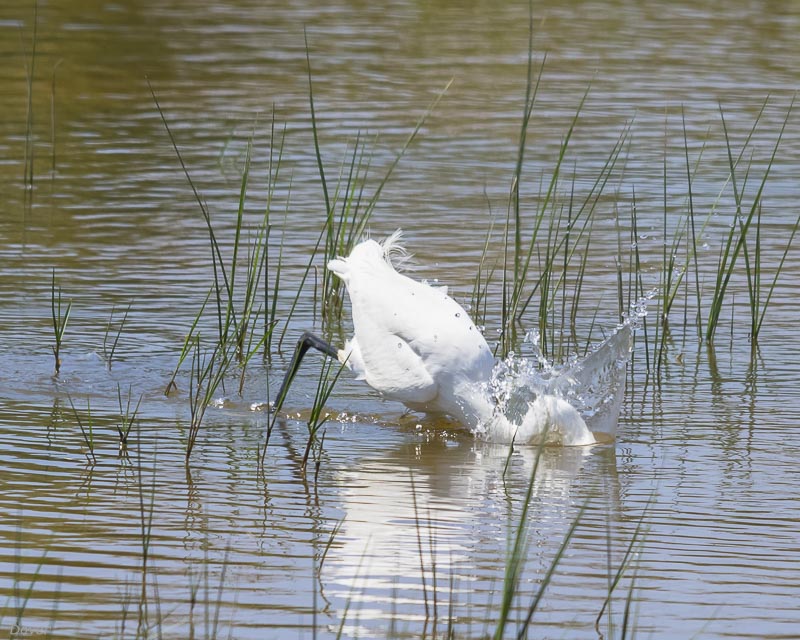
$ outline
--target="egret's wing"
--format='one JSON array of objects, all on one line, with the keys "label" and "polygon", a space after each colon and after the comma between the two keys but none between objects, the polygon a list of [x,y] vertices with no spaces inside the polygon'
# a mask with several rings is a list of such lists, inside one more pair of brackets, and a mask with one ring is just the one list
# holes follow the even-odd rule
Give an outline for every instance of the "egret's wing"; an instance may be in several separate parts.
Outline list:
[{"label": "egret's wing", "polygon": [[368,384],[386,396],[400,401],[423,404],[431,401],[438,395],[438,385],[427,369],[423,360],[407,341],[398,335],[384,334],[369,342],[369,348],[362,344],[362,350],[365,378]]},{"label": "egret's wing", "polygon": [[338,357],[339,361],[346,364],[349,369],[355,373],[357,379],[362,380],[366,379],[366,369],[360,347],[355,337],[346,341],[344,349],[340,350]]}]

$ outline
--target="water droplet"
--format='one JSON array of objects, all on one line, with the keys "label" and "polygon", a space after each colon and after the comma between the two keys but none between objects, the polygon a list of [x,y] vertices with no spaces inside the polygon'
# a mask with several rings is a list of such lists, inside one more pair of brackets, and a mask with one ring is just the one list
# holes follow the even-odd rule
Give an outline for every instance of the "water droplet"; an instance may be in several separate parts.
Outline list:
[{"label": "water droplet", "polygon": [[399,341],[397,345],[400,350],[402,347],[402,343],[400,342]]},{"label": "water droplet", "polygon": [[455,313],[455,317],[458,318],[460,317],[460,313],[456,312],[458,313]]}]

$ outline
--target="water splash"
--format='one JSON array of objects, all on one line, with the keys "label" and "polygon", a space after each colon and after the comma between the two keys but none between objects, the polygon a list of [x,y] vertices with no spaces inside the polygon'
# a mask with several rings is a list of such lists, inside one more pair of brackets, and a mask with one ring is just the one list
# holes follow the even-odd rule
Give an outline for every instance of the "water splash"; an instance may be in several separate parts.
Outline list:
[{"label": "water splash", "polygon": [[647,303],[655,295],[654,291],[634,302],[621,324],[607,337],[582,357],[574,356],[562,365],[557,365],[547,359],[541,350],[538,332],[530,331],[526,338],[533,351],[533,357],[518,356],[512,353],[495,367],[488,391],[495,406],[492,417],[479,425],[476,432],[479,437],[494,442],[538,443],[544,440],[547,444],[582,445],[614,439],[625,389],[626,369],[633,343],[633,335],[647,314]]}]

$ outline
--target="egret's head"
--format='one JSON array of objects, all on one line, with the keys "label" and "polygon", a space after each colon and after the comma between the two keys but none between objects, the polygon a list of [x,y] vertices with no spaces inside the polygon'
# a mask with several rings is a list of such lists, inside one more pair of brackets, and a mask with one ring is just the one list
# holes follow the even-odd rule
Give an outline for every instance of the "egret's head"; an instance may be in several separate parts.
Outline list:
[{"label": "egret's head", "polygon": [[347,258],[348,262],[357,263],[365,262],[370,263],[379,262],[384,260],[384,251],[382,245],[371,239],[367,239],[358,244],[352,249],[350,254]]},{"label": "egret's head", "polygon": [[371,239],[365,239],[354,247],[348,257],[331,260],[327,267],[347,282],[351,271],[351,270],[374,269],[384,266],[397,271],[409,269],[407,264],[411,257],[408,253],[399,243],[402,237],[402,231],[398,230],[381,243]]}]

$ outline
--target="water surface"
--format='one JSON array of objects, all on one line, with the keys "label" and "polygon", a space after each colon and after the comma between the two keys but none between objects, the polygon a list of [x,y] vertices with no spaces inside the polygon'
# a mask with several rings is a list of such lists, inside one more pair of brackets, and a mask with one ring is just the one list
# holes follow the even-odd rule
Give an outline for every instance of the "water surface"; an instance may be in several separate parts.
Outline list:
[{"label": "water surface", "polygon": [[[741,269],[730,285],[734,296],[712,348],[701,343],[679,307],[661,383],[645,377],[644,335],[638,337],[616,444],[588,448],[546,449],[536,467],[536,449],[485,444],[454,428],[407,415],[346,375],[335,388],[319,468],[300,469],[308,433],[304,419],[280,420],[260,467],[268,416],[252,409],[281,379],[292,340],[304,329],[319,329],[313,283],[306,283],[282,349],[250,363],[241,397],[231,380],[223,407],[210,407],[189,465],[183,465],[189,412],[186,366],[171,397],[162,394],[213,276],[205,224],[147,86],[149,80],[224,246],[230,247],[248,141],[254,142],[246,226],[255,228],[266,203],[270,124],[287,131],[281,173],[273,198],[272,248],[284,247],[279,317],[286,317],[325,213],[311,130],[305,36],[309,47],[322,158],[333,185],[359,134],[371,155],[370,194],[431,102],[451,83],[384,189],[369,227],[376,238],[402,226],[423,278],[440,280],[460,302],[468,302],[489,226],[505,220],[526,87],[528,3],[302,2],[39,2],[34,40],[34,4],[15,0],[0,7],[0,549],[0,631],[61,637],[337,637],[439,636],[482,637],[495,633],[508,557],[534,468],[525,560],[506,635],[514,636],[575,518],[581,518],[532,620],[531,637],[597,638],[621,635],[626,597],[631,594],[630,632],[650,637],[792,637],[800,626],[797,599],[800,510],[794,477],[800,445],[797,435],[796,251],[789,253],[762,330],[756,359],[748,342],[747,287]],[[688,208],[685,149],[693,167],[693,205],[707,223],[699,238],[701,272],[713,273],[734,208],[721,110],[735,151],[740,148],[769,96],[745,159],[754,169],[744,188],[750,203],[798,85],[800,11],[794,4],[573,2],[534,7],[534,64],[547,57],[529,133],[522,192],[526,217],[541,201],[574,115],[586,95],[562,168],[561,203],[588,193],[624,132],[631,129],[595,213],[578,329],[617,325],[617,256],[629,260],[631,211],[635,204],[645,290],[659,286],[664,239]],[[791,114],[763,198],[765,281],[772,276],[797,216],[798,118]],[[72,307],[59,376],[53,375],[50,297],[53,269]],[[118,457],[118,391],[143,401],[126,457]],[[319,370],[310,360],[286,404],[290,413],[308,416]],[[94,414],[97,463],[91,466],[69,400]],[[106,325],[132,305],[110,369],[102,357]],[[497,342],[499,287],[494,287],[485,323],[489,343]],[[597,629],[594,624],[628,548],[630,563]],[[503,256],[497,233],[489,257]],[[208,317],[200,330],[212,336],[216,326]],[[33,187],[25,186],[32,157]]]}]

